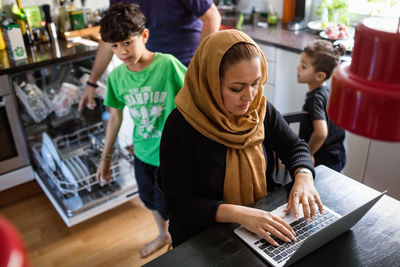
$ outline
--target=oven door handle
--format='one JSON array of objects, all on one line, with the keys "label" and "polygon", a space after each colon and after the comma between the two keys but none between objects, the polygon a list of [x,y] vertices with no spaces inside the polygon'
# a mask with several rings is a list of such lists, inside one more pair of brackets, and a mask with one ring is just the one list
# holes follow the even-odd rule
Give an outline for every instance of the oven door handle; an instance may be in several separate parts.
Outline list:
[{"label": "oven door handle", "polygon": [[0,107],[5,107],[6,105],[6,99],[1,96],[0,97]]}]

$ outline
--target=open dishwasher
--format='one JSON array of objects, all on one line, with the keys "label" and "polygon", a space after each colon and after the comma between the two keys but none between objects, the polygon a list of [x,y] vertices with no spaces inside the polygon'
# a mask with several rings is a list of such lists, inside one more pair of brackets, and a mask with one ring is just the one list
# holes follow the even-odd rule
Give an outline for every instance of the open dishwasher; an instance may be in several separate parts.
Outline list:
[{"label": "open dishwasher", "polygon": [[7,81],[15,92],[18,111],[27,144],[30,161],[34,170],[34,177],[66,224],[72,226],[113,208],[138,196],[138,192],[133,163],[133,155],[125,149],[115,146],[112,159],[111,171],[112,181],[105,185],[100,185],[96,180],[95,176],[104,141],[106,120],[102,118],[107,111],[102,98],[105,91],[106,72],[100,82],[95,94],[96,108],[92,110],[86,109],[81,112],[78,111],[78,103],[94,61],[94,54],[57,59],[50,60],[15,73],[10,74]]},{"label": "open dishwasher", "polygon": [[70,134],[62,135],[52,139],[44,132],[42,142],[35,144],[32,148],[33,157],[36,162],[36,169],[35,178],[62,218],[67,226],[72,226],[128,201],[138,195],[137,185],[134,173],[133,156],[126,150],[115,146],[111,166],[111,181],[107,184],[99,184],[96,179],[96,172],[101,153],[104,140],[105,131],[103,123],[99,122],[76,131]]}]

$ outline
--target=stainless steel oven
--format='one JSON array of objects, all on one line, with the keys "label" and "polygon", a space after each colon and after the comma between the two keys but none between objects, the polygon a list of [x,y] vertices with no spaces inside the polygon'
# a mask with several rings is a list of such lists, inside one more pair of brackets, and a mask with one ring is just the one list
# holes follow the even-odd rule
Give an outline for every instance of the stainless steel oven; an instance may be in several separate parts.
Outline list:
[{"label": "stainless steel oven", "polygon": [[0,182],[0,190],[3,190],[33,178],[33,172],[30,163],[27,147],[22,128],[18,115],[15,97],[12,93],[8,78],[5,75],[0,77]]}]

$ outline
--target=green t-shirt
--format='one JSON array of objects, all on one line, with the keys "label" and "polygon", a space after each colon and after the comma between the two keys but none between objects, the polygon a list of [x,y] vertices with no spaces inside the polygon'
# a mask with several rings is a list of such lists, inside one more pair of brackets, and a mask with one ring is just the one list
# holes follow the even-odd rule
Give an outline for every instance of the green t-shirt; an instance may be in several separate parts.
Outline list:
[{"label": "green t-shirt", "polygon": [[155,166],[159,166],[159,149],[162,131],[166,120],[171,111],[176,107],[174,101],[177,93],[183,85],[186,68],[180,61],[170,54],[156,53],[153,62],[145,69],[139,72],[130,71],[125,64],[120,65],[111,72],[108,78],[107,87],[107,91],[104,102],[105,105],[111,107],[119,109],[123,109],[125,105],[129,107],[130,114],[134,122],[133,135],[133,141],[135,156],[145,163]]}]

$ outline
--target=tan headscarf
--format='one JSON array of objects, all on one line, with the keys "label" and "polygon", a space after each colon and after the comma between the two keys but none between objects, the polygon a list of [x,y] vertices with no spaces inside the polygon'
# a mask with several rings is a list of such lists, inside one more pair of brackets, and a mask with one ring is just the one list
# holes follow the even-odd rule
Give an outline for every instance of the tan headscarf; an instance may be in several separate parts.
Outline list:
[{"label": "tan headscarf", "polygon": [[[186,73],[184,85],[176,97],[175,103],[187,122],[207,138],[227,146],[226,167],[224,186],[224,201],[227,203],[248,205],[266,196],[266,179],[265,175],[266,165],[262,144],[264,137],[264,120],[266,109],[266,100],[262,93],[264,84],[267,79],[267,65],[266,60],[261,50],[255,42],[243,32],[235,30],[224,30],[207,36],[198,47]],[[259,50],[262,75],[257,93],[247,112],[244,116],[236,116],[231,114],[226,110],[221,97],[219,70],[221,61],[225,53],[235,44],[241,42],[253,44]]]}]

